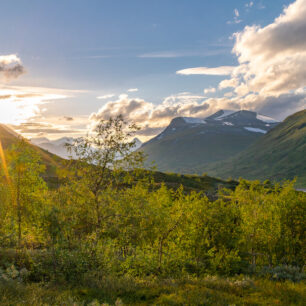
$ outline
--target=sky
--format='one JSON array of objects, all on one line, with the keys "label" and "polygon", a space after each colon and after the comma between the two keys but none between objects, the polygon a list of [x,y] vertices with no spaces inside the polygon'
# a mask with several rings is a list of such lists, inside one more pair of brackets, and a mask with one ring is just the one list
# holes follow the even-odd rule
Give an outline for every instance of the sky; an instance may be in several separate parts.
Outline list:
[{"label": "sky", "polygon": [[53,139],[65,136],[80,136],[102,119],[120,114],[142,126],[139,136],[142,140],[146,140],[160,132],[176,116],[205,117],[221,109],[248,109],[282,120],[293,112],[306,108],[306,0],[230,0],[86,0],[2,0],[0,18],[0,122],[10,124],[18,131],[28,137],[46,137]]}]

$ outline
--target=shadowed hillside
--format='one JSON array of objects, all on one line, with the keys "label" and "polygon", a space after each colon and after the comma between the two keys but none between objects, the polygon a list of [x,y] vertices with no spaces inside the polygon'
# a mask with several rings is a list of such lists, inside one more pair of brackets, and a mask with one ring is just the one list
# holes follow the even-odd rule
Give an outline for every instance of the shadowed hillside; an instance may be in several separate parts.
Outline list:
[{"label": "shadowed hillside", "polygon": [[247,110],[239,111],[221,110],[211,116],[206,118],[198,118],[180,117],[174,118],[168,127],[160,134],[142,145],[140,149],[148,155],[148,164],[153,161],[156,162],[157,169],[161,171],[168,171],[182,173],[193,173],[202,174],[206,166],[212,163],[227,159],[239,153],[244,150],[271,129],[279,123],[273,119]]},{"label": "shadowed hillside", "polygon": [[297,176],[297,186],[302,187],[306,187],[306,109],[290,116],[277,126],[266,134],[244,151],[232,158],[222,162],[216,163],[208,167],[202,166],[211,175],[226,178],[230,176],[234,178],[242,177],[248,179],[262,179],[260,180],[270,179],[276,181],[282,181],[286,179],[292,179]]}]

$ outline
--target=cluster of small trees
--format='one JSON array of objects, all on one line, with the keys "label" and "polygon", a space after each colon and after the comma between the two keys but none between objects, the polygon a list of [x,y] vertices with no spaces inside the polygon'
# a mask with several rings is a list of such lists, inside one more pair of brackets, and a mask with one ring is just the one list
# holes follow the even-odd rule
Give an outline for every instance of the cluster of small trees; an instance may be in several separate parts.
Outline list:
[{"label": "cluster of small trees", "polygon": [[[0,242],[3,249],[32,250],[34,271],[44,269],[43,277],[61,275],[68,279],[79,277],[89,272],[142,275],[157,274],[169,275],[196,274],[226,274],[247,273],[266,266],[272,267],[284,264],[302,267],[305,262],[305,226],[306,194],[295,191],[291,182],[282,186],[242,180],[235,190],[221,190],[217,201],[211,201],[202,193],[185,193],[182,187],[175,191],[163,186],[156,188],[149,171],[142,170],[143,154],[132,151],[134,143],[130,140],[137,128],[119,117],[99,124],[93,137],[82,138],[68,148],[79,160],[70,160],[59,172],[61,184],[58,188],[50,189],[41,177],[44,170],[38,154],[23,140],[6,152],[6,160],[1,162],[0,203]],[[39,269],[36,263],[40,262]]]}]

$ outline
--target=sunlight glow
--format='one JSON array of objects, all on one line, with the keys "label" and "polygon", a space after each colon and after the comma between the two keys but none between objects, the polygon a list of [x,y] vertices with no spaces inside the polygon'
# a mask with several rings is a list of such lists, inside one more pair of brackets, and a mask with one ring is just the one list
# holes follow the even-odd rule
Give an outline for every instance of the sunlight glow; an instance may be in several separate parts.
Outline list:
[{"label": "sunlight glow", "polygon": [[33,89],[29,88],[28,91],[17,89],[0,89],[0,123],[9,124],[19,124],[27,121],[32,118],[39,116],[43,111],[40,106],[49,102],[53,100],[62,99],[66,98],[67,96],[63,94],[58,94],[53,92]]}]

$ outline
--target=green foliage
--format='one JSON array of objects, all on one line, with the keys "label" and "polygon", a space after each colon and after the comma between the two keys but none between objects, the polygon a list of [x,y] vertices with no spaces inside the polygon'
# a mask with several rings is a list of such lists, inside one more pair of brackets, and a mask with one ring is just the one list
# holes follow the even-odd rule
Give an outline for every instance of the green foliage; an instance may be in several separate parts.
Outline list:
[{"label": "green foliage", "polygon": [[39,234],[40,236],[40,229],[41,215],[44,196],[47,189],[45,181],[40,176],[45,168],[41,163],[40,156],[30,147],[26,141],[21,139],[18,143],[14,144],[11,149],[7,152],[7,161],[2,161],[3,167],[1,167],[4,176],[3,180],[2,189],[6,189],[6,192],[3,194],[5,198],[4,202],[6,207],[4,218],[10,227],[10,233],[9,237],[10,243],[17,240],[19,247],[26,244],[33,244],[40,243]]},{"label": "green foliage", "polygon": [[[126,126],[121,117],[107,123],[102,122],[94,139],[79,141],[74,148],[79,153],[80,161],[69,161],[69,168],[63,169],[63,184],[56,189],[48,189],[41,176],[44,169],[38,154],[22,141],[7,152],[7,168],[1,162],[0,193],[0,217],[4,220],[0,224],[0,295],[6,303],[17,289],[19,297],[37,304],[45,302],[43,292],[50,295],[51,303],[59,303],[48,289],[37,287],[32,282],[69,285],[71,289],[61,293],[64,303],[114,303],[119,297],[125,303],[137,303],[143,299],[147,302],[161,304],[185,304],[188,300],[197,305],[201,300],[210,305],[246,302],[256,304],[257,300],[251,294],[256,286],[245,275],[267,278],[274,281],[288,280],[303,283],[305,276],[301,268],[305,265],[305,236],[306,194],[295,190],[293,181],[279,186],[266,182],[240,180],[238,186],[228,182],[228,189],[220,188],[217,196],[208,196],[200,189],[212,178],[169,174],[165,175],[177,184],[175,189],[155,182],[153,173],[142,169],[142,157],[137,153],[131,153],[130,133],[123,132]],[[284,295],[291,291],[293,298],[275,295],[276,287],[267,281],[270,291],[263,286],[257,289],[262,298],[269,296],[269,302],[301,301],[301,296],[288,284],[282,284]],[[207,275],[237,277],[233,280],[203,278]],[[84,296],[75,290],[80,287],[88,288]],[[181,180],[191,187],[188,191],[178,184]],[[238,297],[244,293],[251,298],[243,301]],[[15,288],[10,287],[12,283],[18,283]],[[154,172],[161,177],[165,174]],[[180,284],[178,279],[186,279]],[[96,150],[91,150],[94,143]],[[109,147],[102,145],[108,142]]]}]

